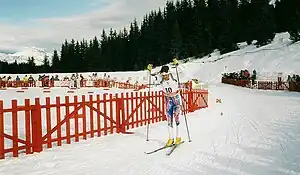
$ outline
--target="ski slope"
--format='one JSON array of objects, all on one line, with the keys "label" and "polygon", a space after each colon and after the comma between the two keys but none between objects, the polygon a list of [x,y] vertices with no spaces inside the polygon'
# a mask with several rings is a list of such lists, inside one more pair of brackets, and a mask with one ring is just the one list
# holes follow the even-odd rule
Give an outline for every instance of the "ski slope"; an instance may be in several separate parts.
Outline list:
[{"label": "ski slope", "polygon": [[[168,136],[166,123],[162,122],[150,125],[149,142],[146,141],[146,127],[135,128],[132,135],[116,134],[99,138],[96,138],[46,150],[42,153],[0,160],[0,175],[15,175],[19,174],[36,175],[64,174],[69,175],[96,175],[100,174],[115,175],[125,174],[130,175],[197,175],[201,174],[216,175],[293,175],[300,174],[300,97],[300,93],[247,89],[219,83],[221,73],[226,72],[238,71],[246,68],[250,71],[254,68],[259,71],[264,70],[260,77],[276,78],[277,72],[283,72],[285,76],[291,73],[299,73],[300,51],[298,43],[290,45],[286,33],[277,35],[273,43],[262,48],[256,48],[252,45],[248,46],[241,44],[242,49],[226,55],[220,55],[216,52],[210,57],[193,60],[180,66],[180,76],[182,81],[193,78],[198,78],[203,82],[207,83],[209,88],[209,107],[187,115],[192,143],[188,141],[184,118],[181,118],[181,131],[182,137],[186,142],[179,147],[169,156],[165,155],[167,149],[147,156],[144,152],[153,150],[165,144]],[[122,78],[128,76],[136,77],[147,76],[145,71],[127,73],[111,73]],[[10,101],[10,96],[16,95],[12,91],[8,94],[0,91],[0,96]],[[56,90],[52,95],[65,95],[64,90]],[[29,94],[30,98],[41,95],[32,90]],[[216,103],[216,99],[221,99],[222,103]],[[26,96],[17,96],[19,100]],[[98,90],[97,94],[105,91]],[[111,89],[111,93],[118,92]],[[226,65],[228,70],[223,70]],[[79,91],[84,94],[84,89]]]},{"label": "ski slope", "polygon": [[289,39],[289,33],[281,33],[276,35],[273,42],[271,44],[258,48],[254,45],[248,45],[245,43],[239,43],[239,50],[222,55],[221,55],[216,51],[209,56],[204,57],[200,59],[193,59],[187,63],[182,66],[182,70],[186,72],[184,78],[188,79],[191,77],[200,79],[200,81],[210,84],[219,83],[222,76],[221,74],[225,72],[232,72],[239,71],[242,69],[248,69],[251,74],[254,69],[257,71],[257,76],[258,80],[272,80],[277,81],[278,73],[282,73],[283,80],[286,80],[288,75],[293,74],[300,74],[300,42],[292,44],[292,43]]}]

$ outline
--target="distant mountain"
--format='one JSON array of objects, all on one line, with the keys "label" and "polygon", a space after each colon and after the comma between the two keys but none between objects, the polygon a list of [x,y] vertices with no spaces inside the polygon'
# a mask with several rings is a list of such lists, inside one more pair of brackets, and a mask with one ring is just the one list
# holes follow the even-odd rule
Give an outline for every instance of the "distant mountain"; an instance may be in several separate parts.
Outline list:
[{"label": "distant mountain", "polygon": [[34,57],[36,65],[42,65],[44,59],[46,55],[51,63],[52,54],[45,51],[45,49],[33,47],[25,47],[24,49],[15,53],[10,54],[2,53],[0,51],[0,61],[2,61],[10,63],[14,63],[16,59],[17,63],[27,63],[28,61],[28,57]]}]

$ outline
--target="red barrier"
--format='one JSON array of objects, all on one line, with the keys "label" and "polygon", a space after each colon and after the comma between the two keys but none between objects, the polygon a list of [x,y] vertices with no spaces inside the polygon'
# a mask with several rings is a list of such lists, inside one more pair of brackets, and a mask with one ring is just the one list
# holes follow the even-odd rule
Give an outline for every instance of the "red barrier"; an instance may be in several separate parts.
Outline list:
[{"label": "red barrier", "polygon": [[[5,155],[4,135],[4,126],[5,126],[4,123],[3,106],[3,101],[0,101],[0,159],[4,159]],[[2,132],[3,134],[1,134]]]},{"label": "red barrier", "polygon": [[237,80],[229,78],[225,78],[223,77],[221,81],[222,83],[234,85],[239,86],[256,89],[269,90],[279,90],[286,91],[284,90],[300,92],[300,83],[292,82],[274,81],[263,81],[261,80],[257,81],[257,80],[252,82],[249,80]]},{"label": "red barrier", "polygon": [[[60,146],[64,144],[70,144],[73,142],[77,142],[81,139],[91,138],[114,133],[125,133],[129,134],[129,129],[165,120],[165,109],[163,92],[144,92],[131,92],[116,94],[108,94],[81,96],[76,96],[72,97],[66,96],[63,100],[59,97],[56,97],[55,102],[51,102],[50,97],[46,97],[44,105],[40,103],[40,99],[36,98],[33,104],[26,98],[24,105],[18,105],[18,100],[12,100],[11,108],[4,108],[3,101],[0,101],[0,159],[4,159],[7,154],[12,154],[13,157],[18,157],[20,153],[25,151],[26,154],[30,154],[43,151],[45,147],[50,148],[54,146]],[[183,113],[191,112],[208,106],[207,102],[208,98],[208,91],[204,90],[190,90],[182,92],[184,108]],[[8,141],[13,142],[9,146]]]}]

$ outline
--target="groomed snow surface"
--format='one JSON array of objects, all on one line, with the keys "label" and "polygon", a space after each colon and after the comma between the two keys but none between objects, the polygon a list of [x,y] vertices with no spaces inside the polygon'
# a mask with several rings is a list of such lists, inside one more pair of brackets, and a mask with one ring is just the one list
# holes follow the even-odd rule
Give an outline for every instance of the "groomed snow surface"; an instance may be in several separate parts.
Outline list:
[{"label": "groomed snow surface", "polygon": [[[150,142],[145,142],[146,127],[134,129],[135,135],[113,135],[89,140],[53,148],[38,154],[0,161],[0,174],[6,175],[11,174],[42,175],[51,174],[87,174],[91,175],[104,174],[110,175],[127,174],[146,174],[171,175],[178,174],[186,175],[211,174],[215,175],[224,174],[260,174],[264,175],[295,174],[300,174],[300,156],[299,152],[300,140],[300,117],[300,95],[296,93],[259,91],[220,84],[210,88],[210,101],[209,108],[198,111],[187,116],[193,142],[188,142],[184,120],[182,117],[181,132],[183,137],[186,142],[173,152],[170,157],[165,156],[165,150],[148,156],[144,152],[149,151],[163,145],[167,138],[167,131],[165,122],[150,126]],[[215,104],[214,98],[220,98],[222,103]]]},{"label": "groomed snow surface", "polygon": [[[181,118],[181,135],[186,142],[179,147],[169,156],[165,155],[167,149],[147,156],[144,151],[150,151],[164,145],[167,140],[167,127],[165,122],[150,125],[149,142],[146,141],[146,127],[142,127],[132,130],[135,134],[129,135],[117,134],[88,140],[52,148],[38,154],[22,156],[18,158],[8,158],[0,161],[0,175],[48,175],[52,174],[79,175],[98,175],[102,174],[109,175],[199,175],[203,174],[214,175],[230,175],[234,174],[243,175],[293,175],[300,174],[300,94],[291,92],[255,90],[232,86],[219,83],[216,77],[224,71],[224,65],[228,66],[230,70],[249,68],[260,68],[265,67],[270,74],[276,73],[278,69],[296,73],[300,66],[295,67],[299,62],[299,45],[291,45],[289,49],[292,49],[290,55],[286,55],[286,59],[277,59],[274,55],[274,50],[261,51],[259,53],[272,56],[261,57],[248,54],[244,56],[228,56],[219,61],[202,63],[196,66],[196,63],[183,64],[181,76],[185,78],[195,76],[204,82],[208,83],[209,97],[209,107],[187,115],[192,143],[188,141],[184,117]],[[275,51],[279,53],[289,53],[286,49]],[[195,60],[199,62],[206,61],[211,58]],[[268,60],[273,60],[272,64],[277,64],[275,69]],[[268,47],[280,44],[276,41]],[[221,103],[216,103],[216,99],[221,99]],[[233,59],[242,61],[233,62]],[[298,46],[298,53],[295,52]],[[238,52],[246,51],[242,49]],[[8,101],[12,99],[7,97]]]}]

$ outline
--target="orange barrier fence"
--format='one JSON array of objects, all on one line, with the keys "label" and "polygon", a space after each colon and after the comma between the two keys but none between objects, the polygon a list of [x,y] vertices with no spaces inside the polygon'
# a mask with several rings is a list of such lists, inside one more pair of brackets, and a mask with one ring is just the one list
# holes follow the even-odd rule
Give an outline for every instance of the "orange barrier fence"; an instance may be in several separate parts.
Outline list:
[{"label": "orange barrier fence", "polygon": [[226,78],[223,77],[221,81],[222,81],[222,83],[234,85],[244,87],[252,88],[256,89],[271,90],[284,90],[300,92],[300,83],[292,82],[272,81],[258,81],[242,80],[238,80],[234,79]]},{"label": "orange barrier fence", "polygon": [[[5,104],[0,100],[0,159],[4,159],[8,154],[14,157],[18,157],[20,153],[31,154],[37,152],[41,152],[46,149],[55,146],[60,146],[64,144],[70,144],[73,142],[79,142],[80,139],[84,139],[103,136],[104,135],[116,133],[123,133],[130,134],[129,129],[165,120],[165,112],[164,97],[162,92],[154,91],[150,92],[131,92],[115,94],[102,94],[98,95],[78,96],[71,97],[67,96],[63,98],[57,97],[53,99],[49,97],[42,99],[36,98],[33,102],[28,99],[24,101],[16,100],[12,100],[11,104]],[[192,112],[208,106],[208,90],[187,90],[182,93],[183,105],[184,109],[182,113]]]}]

